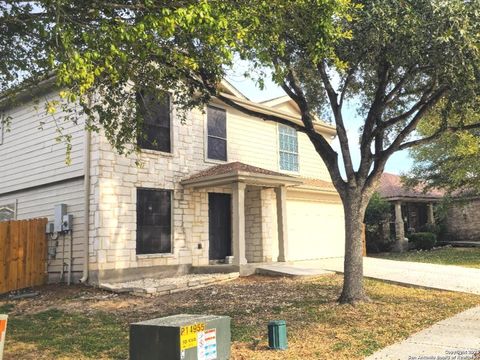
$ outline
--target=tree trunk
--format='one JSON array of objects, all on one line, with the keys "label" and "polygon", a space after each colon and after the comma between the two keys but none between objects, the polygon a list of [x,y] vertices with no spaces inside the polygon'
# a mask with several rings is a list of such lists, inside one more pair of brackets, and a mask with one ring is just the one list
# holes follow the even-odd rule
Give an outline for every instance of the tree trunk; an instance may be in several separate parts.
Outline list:
[{"label": "tree trunk", "polygon": [[362,203],[362,194],[356,192],[342,198],[343,202],[345,219],[345,247],[344,270],[344,280],[343,289],[339,301],[341,303],[352,303],[369,300],[364,290],[363,277],[363,247],[361,235],[366,205]]}]

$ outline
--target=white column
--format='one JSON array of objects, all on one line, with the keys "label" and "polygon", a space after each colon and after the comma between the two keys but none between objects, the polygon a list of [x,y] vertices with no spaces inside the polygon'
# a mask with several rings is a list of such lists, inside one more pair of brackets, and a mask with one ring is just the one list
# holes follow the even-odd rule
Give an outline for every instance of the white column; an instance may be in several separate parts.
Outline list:
[{"label": "white column", "polygon": [[435,221],[434,214],[433,204],[432,203],[428,203],[427,206],[427,223],[430,225],[435,225]]},{"label": "white column", "polygon": [[245,190],[246,184],[244,183],[237,182],[232,184],[232,241],[233,249],[232,248],[233,255],[233,263],[238,266],[246,264],[247,260],[245,254]]},{"label": "white column", "polygon": [[278,235],[279,251],[278,262],[284,262],[288,261],[288,236],[287,217],[286,198],[286,194],[287,190],[285,186],[275,188],[277,209],[277,217]]}]

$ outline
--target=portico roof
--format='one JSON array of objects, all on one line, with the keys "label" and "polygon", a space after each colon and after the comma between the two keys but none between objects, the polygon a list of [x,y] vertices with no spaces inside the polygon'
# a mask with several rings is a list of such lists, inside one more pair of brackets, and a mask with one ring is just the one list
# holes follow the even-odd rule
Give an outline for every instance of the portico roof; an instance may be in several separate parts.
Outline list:
[{"label": "portico roof", "polygon": [[383,173],[381,179],[378,191],[382,198],[390,201],[401,200],[415,202],[421,202],[438,201],[445,195],[442,191],[433,189],[435,190],[426,191],[421,185],[414,188],[408,188],[403,185],[400,176],[388,173]]},{"label": "portico roof", "polygon": [[182,181],[181,184],[186,187],[192,187],[197,188],[224,185],[236,182],[242,182],[253,185],[262,186],[298,186],[304,183],[302,179],[296,177],[238,162],[232,162],[230,163],[218,165],[199,172]]}]

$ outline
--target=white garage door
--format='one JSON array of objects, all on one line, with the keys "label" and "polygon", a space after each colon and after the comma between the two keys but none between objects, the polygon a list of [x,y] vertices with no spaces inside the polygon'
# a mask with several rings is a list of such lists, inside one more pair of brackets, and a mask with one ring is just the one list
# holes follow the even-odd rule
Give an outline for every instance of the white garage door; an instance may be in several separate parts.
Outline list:
[{"label": "white garage door", "polygon": [[304,260],[331,257],[339,257],[344,255],[344,236],[343,209],[341,204],[320,202],[316,201],[294,200],[287,200],[287,212],[289,252],[289,260]]}]

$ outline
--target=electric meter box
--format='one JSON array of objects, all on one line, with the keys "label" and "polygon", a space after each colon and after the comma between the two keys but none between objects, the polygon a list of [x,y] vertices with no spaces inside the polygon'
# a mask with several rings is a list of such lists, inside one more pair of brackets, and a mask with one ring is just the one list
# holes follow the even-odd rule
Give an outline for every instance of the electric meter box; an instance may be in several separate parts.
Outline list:
[{"label": "electric meter box", "polygon": [[59,204],[54,206],[54,231],[59,233],[63,231],[63,225],[64,217],[67,213],[67,205],[65,204]]},{"label": "electric meter box", "polygon": [[130,360],[228,360],[230,356],[231,337],[230,318],[226,316],[181,314],[162,318],[158,318],[136,323],[130,324]]}]

